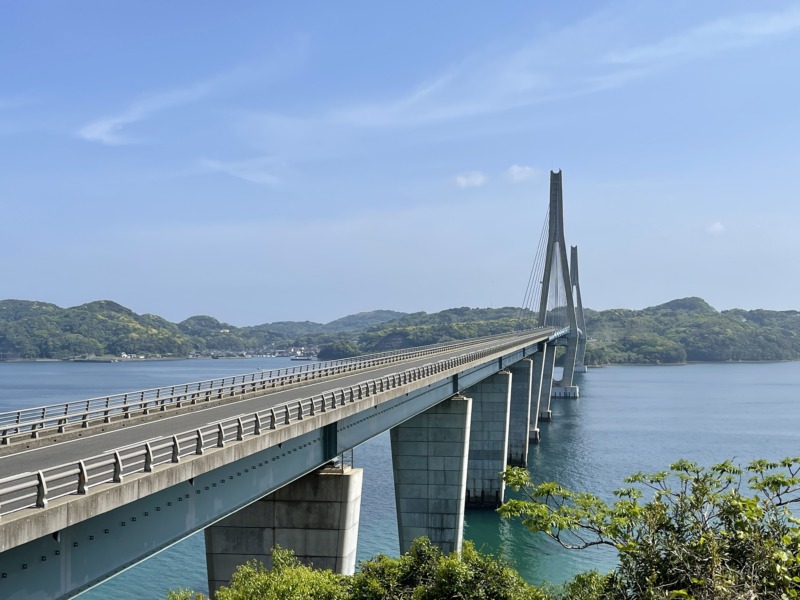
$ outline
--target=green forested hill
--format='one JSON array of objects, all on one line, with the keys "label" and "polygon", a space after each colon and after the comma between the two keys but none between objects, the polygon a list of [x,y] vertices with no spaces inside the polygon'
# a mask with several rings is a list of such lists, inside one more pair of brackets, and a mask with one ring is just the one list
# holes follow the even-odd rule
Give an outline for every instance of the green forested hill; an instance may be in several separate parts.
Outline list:
[{"label": "green forested hill", "polygon": [[176,324],[155,315],[140,315],[114,302],[103,300],[69,308],[62,308],[50,303],[22,300],[0,300],[0,359],[58,359],[90,356],[131,354],[137,355],[184,356],[194,353],[241,352],[269,351],[288,346],[309,346],[334,341],[345,332],[362,330],[367,327],[405,314],[392,311],[372,311],[349,316],[326,325],[309,322],[280,322],[249,327],[237,327],[210,316],[194,316]]},{"label": "green forested hill", "polygon": [[[588,364],[629,363],[641,364],[678,363],[689,361],[733,361],[800,360],[800,311],[779,311],[734,309],[719,312],[700,298],[684,298],[640,310],[616,309],[601,311],[586,310],[586,317],[589,340],[586,360]],[[517,325],[519,316],[517,308],[485,309],[458,308],[432,314],[416,313],[370,328],[359,336],[361,351],[378,351],[510,331]],[[530,315],[522,315],[527,321]]]},{"label": "green forested hill", "polygon": [[719,312],[699,298],[685,298],[637,311],[621,309],[585,312],[590,341],[587,347],[587,363],[671,363],[689,361],[735,361],[800,360],[800,311],[779,311],[731,309]]},{"label": "green forested hill", "polygon": [[450,309],[430,314],[423,312],[408,314],[398,319],[371,327],[359,335],[360,346],[366,352],[374,352],[436,343],[502,333],[515,330],[521,319],[531,321],[531,313],[512,307],[486,309],[462,307]]},{"label": "green forested hill", "polygon": [[120,305],[109,301],[98,301],[67,309],[51,304],[30,301],[4,300],[0,302],[0,358],[63,358],[82,355],[105,354],[118,355],[123,352],[142,352],[177,355],[187,355],[192,349],[189,340],[175,325],[156,315],[139,315]]},{"label": "green forested hill", "polygon": [[[533,316],[516,308],[454,308],[435,313],[403,313],[381,310],[355,314],[324,324],[309,322],[279,322],[240,328],[208,316],[194,316],[176,324],[154,315],[140,315],[112,301],[98,301],[66,309],[48,303],[4,299],[0,303],[0,359],[31,358],[67,358],[91,355],[118,355],[122,353],[184,357],[192,353],[265,352],[290,347],[320,348],[320,359],[333,358],[502,333],[517,328],[521,318],[530,325]],[[736,310],[717,311],[700,298],[686,298],[639,310],[617,309],[586,312],[588,334],[587,363],[678,363],[688,361],[800,360],[800,311]]]},{"label": "green forested hill", "polygon": [[330,322],[322,326],[322,330],[328,333],[334,333],[353,332],[363,330],[364,328],[390,321],[396,320],[404,317],[406,313],[386,310],[377,310],[375,311],[363,312],[341,318]]}]

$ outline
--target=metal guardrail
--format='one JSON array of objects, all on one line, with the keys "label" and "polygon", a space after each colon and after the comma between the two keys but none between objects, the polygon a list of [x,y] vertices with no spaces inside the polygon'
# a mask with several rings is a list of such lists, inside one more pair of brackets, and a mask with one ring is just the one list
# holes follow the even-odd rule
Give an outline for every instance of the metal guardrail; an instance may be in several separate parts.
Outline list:
[{"label": "metal guardrail", "polygon": [[504,334],[453,343],[443,343],[420,347],[410,350],[398,350],[333,361],[321,362],[198,382],[168,386],[101,397],[0,413],[0,444],[7,445],[17,439],[36,438],[42,433],[52,430],[63,434],[68,426],[87,428],[97,421],[108,423],[115,417],[129,418],[133,416],[148,414],[152,410],[164,411],[171,407],[181,408],[184,403],[195,404],[199,402],[223,399],[286,387],[295,384],[389,364],[399,361],[455,349],[478,342],[501,338],[509,334]]},{"label": "metal guardrail", "polygon": [[570,332],[570,326],[567,326],[554,332],[549,336],[548,341],[552,341],[558,338],[562,337]]},{"label": "metal guardrail", "polygon": [[207,450],[224,447],[227,442],[242,440],[246,437],[262,435],[295,422],[351,404],[370,397],[496,353],[519,344],[520,340],[533,336],[533,331],[522,334],[507,334],[469,341],[469,345],[494,338],[510,338],[496,346],[475,351],[456,357],[417,367],[392,375],[374,379],[307,398],[288,402],[275,407],[224,419],[196,429],[118,449],[75,462],[12,476],[0,480],[0,516],[28,508],[45,508],[48,502],[64,496],[86,494],[90,487],[108,483],[120,483],[127,475],[150,472],[158,465],[181,462],[181,457],[204,454]]}]

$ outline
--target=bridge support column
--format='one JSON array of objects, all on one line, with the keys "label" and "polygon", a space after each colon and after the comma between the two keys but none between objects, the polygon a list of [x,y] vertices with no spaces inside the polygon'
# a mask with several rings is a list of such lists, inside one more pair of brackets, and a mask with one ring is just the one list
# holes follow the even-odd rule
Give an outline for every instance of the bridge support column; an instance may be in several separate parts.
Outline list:
[{"label": "bridge support column", "polygon": [[512,376],[507,464],[513,466],[527,466],[528,459],[529,429],[531,412],[533,361],[529,359],[524,359],[510,366],[509,370]]},{"label": "bridge support column", "polygon": [[538,427],[538,423],[540,416],[540,407],[542,403],[544,364],[547,343],[545,342],[540,345],[540,349],[532,357],[531,405],[530,412],[529,441],[537,443],[540,441],[540,431]]},{"label": "bridge support column", "polygon": [[551,393],[552,397],[577,399],[579,396],[579,387],[573,384],[574,372],[576,360],[578,341],[578,336],[570,334],[568,338],[566,350],[564,357],[564,362],[562,379],[554,384]]},{"label": "bridge support column", "polygon": [[271,548],[276,545],[293,550],[300,561],[318,568],[327,568],[342,574],[353,574],[355,567],[363,469],[330,467],[320,469],[304,476],[230,515],[205,529],[206,555],[210,596],[222,585],[227,585],[237,566],[253,559],[259,560],[269,569],[272,565]]},{"label": "bridge support column", "polygon": [[579,338],[579,332],[571,333],[567,337],[567,344],[566,351],[564,355],[563,370],[563,375],[560,383],[560,387],[567,388],[578,387],[573,384],[575,368],[577,357]]},{"label": "bridge support column", "polygon": [[425,535],[444,552],[460,551],[462,546],[468,446],[470,437],[471,399],[457,394],[390,430],[400,548],[400,552],[406,552],[415,538]]},{"label": "bridge support column", "polygon": [[540,388],[540,405],[539,420],[544,421],[550,421],[552,417],[551,406],[551,400],[553,385],[553,374],[555,362],[556,347],[553,345],[546,345],[542,354],[542,382]]},{"label": "bridge support column", "polygon": [[505,485],[501,475],[505,469],[508,452],[509,421],[511,398],[511,372],[501,371],[465,390],[465,394],[472,396],[473,402],[470,430],[466,506],[498,508],[503,502]]}]

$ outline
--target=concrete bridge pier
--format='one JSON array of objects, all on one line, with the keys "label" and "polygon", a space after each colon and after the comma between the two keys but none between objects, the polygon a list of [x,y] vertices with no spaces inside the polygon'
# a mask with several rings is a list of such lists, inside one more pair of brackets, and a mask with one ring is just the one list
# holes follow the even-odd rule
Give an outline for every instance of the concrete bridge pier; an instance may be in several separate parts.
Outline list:
[{"label": "concrete bridge pier", "polygon": [[542,403],[543,386],[544,362],[546,346],[546,342],[540,344],[540,348],[532,357],[531,401],[528,438],[530,442],[538,443],[540,440],[540,432],[538,425],[540,414],[540,407]]},{"label": "concrete bridge pier", "polygon": [[445,553],[462,550],[464,511],[472,400],[457,394],[391,429],[390,433],[399,537],[401,552],[406,552],[415,538],[425,535]]},{"label": "concrete bridge pier", "polygon": [[[553,374],[555,363],[556,345],[546,344],[541,354],[542,382],[540,388],[540,404],[539,421],[550,421],[552,417],[551,406],[551,399],[553,387]],[[533,357],[539,356],[539,352]]]},{"label": "concrete bridge pier", "polygon": [[528,462],[529,429],[531,413],[532,398],[533,360],[526,358],[512,365],[508,369],[512,376],[508,450],[507,465],[526,467]]},{"label": "concrete bridge pier", "polygon": [[503,503],[505,485],[501,475],[505,470],[508,453],[509,421],[511,400],[512,374],[508,371],[501,371],[466,389],[465,393],[473,399],[469,446],[466,505],[470,507],[481,507],[496,508]]},{"label": "concrete bridge pier", "polygon": [[271,548],[276,545],[293,550],[302,563],[344,574],[354,574],[355,567],[363,471],[359,468],[324,467],[304,476],[230,515],[205,529],[206,555],[210,596],[221,586],[227,585],[237,566],[253,559],[260,561],[269,569],[272,565]]},{"label": "concrete bridge pier", "polygon": [[579,339],[577,333],[568,335],[566,350],[564,357],[563,375],[560,381],[554,382],[551,394],[552,397],[577,399],[579,396],[579,387],[573,384]]}]

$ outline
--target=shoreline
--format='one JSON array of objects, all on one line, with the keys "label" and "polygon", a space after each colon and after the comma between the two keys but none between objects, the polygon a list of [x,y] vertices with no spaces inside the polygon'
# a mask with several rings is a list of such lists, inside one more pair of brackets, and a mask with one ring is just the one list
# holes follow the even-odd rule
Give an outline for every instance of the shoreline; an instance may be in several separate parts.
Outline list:
[{"label": "shoreline", "polygon": [[786,363],[791,363],[800,362],[800,358],[796,359],[778,360],[761,360],[721,361],[689,361],[678,363],[611,363],[607,363],[596,365],[586,365],[588,369],[592,369],[622,366],[656,366],[673,367],[697,365],[727,365],[750,364],[763,364]]},{"label": "shoreline", "polygon": [[[86,359],[52,359],[48,358],[26,359],[17,358],[7,359],[0,359],[0,363],[94,363],[161,362],[191,360],[210,360],[214,359],[229,360],[233,359],[248,360],[255,358],[263,358],[263,356],[250,355],[252,356],[220,356],[216,357],[208,356],[186,357],[136,358],[124,358],[108,356]],[[800,358],[796,359],[782,360],[721,361],[688,361],[680,363],[610,363],[586,365],[587,369],[595,369],[620,366],[660,366],[669,367],[686,366],[698,364],[760,364],[800,362]]]},{"label": "shoreline", "polygon": [[[116,363],[135,362],[170,361],[193,360],[209,360],[213,357],[204,357],[171,357],[149,358],[130,358],[108,357],[100,357],[88,359],[76,359],[72,358],[64,359],[21,359],[17,358],[9,359],[0,359],[0,363],[53,363],[57,362],[62,363]],[[231,357],[234,358],[251,358],[249,357]]]}]

